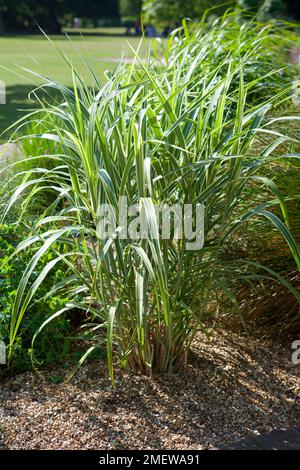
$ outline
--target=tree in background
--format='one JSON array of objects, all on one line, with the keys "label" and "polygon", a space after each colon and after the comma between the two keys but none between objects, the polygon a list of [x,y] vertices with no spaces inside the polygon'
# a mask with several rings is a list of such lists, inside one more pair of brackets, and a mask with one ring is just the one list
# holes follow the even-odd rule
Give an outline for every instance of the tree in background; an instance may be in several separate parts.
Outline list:
[{"label": "tree in background", "polygon": [[61,28],[58,18],[59,10],[65,4],[65,0],[40,0],[37,2],[34,0],[0,0],[0,14],[1,18],[0,23],[2,22],[2,31],[27,30],[33,29],[37,23],[39,25],[46,31],[52,33],[56,33],[60,32]]},{"label": "tree in background", "polygon": [[154,24],[167,26],[175,23],[179,23],[183,18],[201,18],[204,12],[208,9],[213,8],[214,13],[222,13],[228,6],[222,6],[223,1],[201,0],[144,0],[143,7],[144,17],[145,21],[153,22]]},{"label": "tree in background", "polygon": [[5,3],[3,0],[0,0],[0,34],[1,36],[4,32],[4,23],[3,18],[4,12],[6,8]]},{"label": "tree in background", "polygon": [[4,33],[11,28],[11,20],[16,13],[17,8],[17,3],[13,0],[0,0],[0,34]]},{"label": "tree in background", "polygon": [[212,13],[221,14],[227,7],[237,5],[251,13],[258,14],[258,18],[263,20],[272,17],[288,15],[295,19],[300,19],[300,2],[296,0],[233,0],[231,5],[222,5],[225,0],[103,0],[0,0],[0,34],[6,31],[15,31],[20,30],[31,31],[36,28],[36,24],[49,33],[58,33],[61,29],[61,25],[65,23],[66,17],[71,19],[75,17],[91,19],[96,27],[100,19],[109,18],[118,21],[120,16],[127,22],[138,22],[143,11],[143,21],[159,25],[169,26],[179,22],[184,18],[200,19],[206,9],[213,8]]},{"label": "tree in background", "polygon": [[60,33],[61,27],[58,19],[59,11],[64,6],[65,2],[64,0],[40,0],[37,2],[34,0],[4,0],[5,7],[3,17],[4,29],[7,30],[33,29],[37,24],[46,31],[52,33]]},{"label": "tree in background", "polygon": [[97,20],[105,17],[118,18],[118,0],[20,0],[0,0],[0,34],[2,25],[2,31],[10,31],[24,29],[26,30],[35,29],[37,24],[44,30],[49,33],[60,33],[63,19],[67,14],[72,16],[85,17]]},{"label": "tree in background", "polygon": [[287,11],[287,3],[282,0],[237,0],[237,5],[243,9],[247,11],[247,10],[251,13],[258,15],[258,19],[263,20],[267,19],[274,16],[279,16]]},{"label": "tree in background", "polygon": [[118,0],[63,0],[64,7],[64,11],[62,13],[82,18],[87,18],[91,20],[96,27],[99,20],[105,18],[115,19],[116,22],[119,18],[119,4]]},{"label": "tree in background", "polygon": [[[236,5],[250,13],[257,14],[259,20],[266,20],[272,17],[282,17],[289,15],[296,19],[300,19],[300,2],[296,0],[240,0],[232,1],[232,4],[226,3],[226,0],[160,0],[144,0],[143,3],[144,20],[160,25],[168,25],[179,22],[184,18],[199,19],[207,9],[211,9],[211,13],[221,14],[228,8]],[[129,3],[135,3],[128,0],[119,0],[122,2]]]}]

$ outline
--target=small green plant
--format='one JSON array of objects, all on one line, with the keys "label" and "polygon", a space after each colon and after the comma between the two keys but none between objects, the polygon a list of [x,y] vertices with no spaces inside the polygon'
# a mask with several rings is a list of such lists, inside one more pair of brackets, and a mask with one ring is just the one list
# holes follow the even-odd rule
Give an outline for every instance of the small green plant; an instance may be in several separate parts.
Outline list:
[{"label": "small green plant", "polygon": [[[24,272],[33,254],[31,250],[21,253],[17,256],[13,256],[17,246],[27,232],[14,225],[0,225],[0,257],[1,261],[0,278],[0,339],[8,345],[10,340],[11,312],[18,286]],[[31,367],[31,340],[39,325],[53,313],[65,304],[66,299],[60,296],[54,295],[37,303],[38,298],[32,299],[37,302],[32,305],[22,323],[16,336],[11,354],[11,365],[15,371],[23,371]],[[39,338],[36,353],[36,360],[46,365],[59,361],[70,352],[70,341],[66,338],[72,333],[69,319],[60,318],[50,326]],[[48,293],[52,286],[64,278],[64,272],[57,268],[49,277],[41,289],[40,294],[43,298]],[[51,260],[51,253],[39,262],[41,267]]]},{"label": "small green plant", "polygon": [[[33,345],[47,326],[73,309],[84,312],[89,318],[82,326],[94,343],[81,358],[80,363],[97,348],[106,348],[110,377],[114,383],[114,364],[127,365],[133,370],[149,373],[173,373],[185,366],[191,342],[198,329],[206,331],[205,322],[208,316],[208,302],[216,310],[224,297],[230,299],[236,313],[240,313],[238,301],[231,286],[233,280],[272,277],[289,289],[299,302],[300,294],[284,278],[271,269],[243,256],[231,259],[226,256],[232,245],[240,240],[242,226],[252,227],[252,235],[258,222],[271,224],[285,240],[299,270],[300,264],[299,248],[288,228],[288,216],[285,203],[274,181],[263,176],[263,168],[275,158],[289,159],[284,146],[292,137],[274,131],[274,123],[289,121],[298,117],[272,118],[272,111],[290,98],[290,87],[279,86],[268,88],[266,79],[279,73],[272,68],[266,74],[249,78],[249,68],[262,57],[258,53],[266,42],[271,31],[264,27],[257,36],[251,35],[251,26],[230,29],[235,19],[227,16],[200,34],[184,25],[179,39],[174,35],[164,57],[150,55],[146,63],[137,56],[130,67],[120,64],[101,88],[95,76],[95,90],[87,87],[79,73],[69,63],[74,85],[71,90],[56,81],[43,77],[45,87],[61,94],[62,105],[46,105],[26,118],[43,122],[44,132],[22,137],[58,144],[60,151],[43,157],[53,163],[50,168],[36,166],[15,176],[19,183],[10,193],[3,217],[21,200],[23,209],[31,205],[39,194],[53,190],[57,196],[39,215],[31,226],[31,235],[20,243],[15,253],[34,251],[20,279],[11,312],[10,341],[10,358],[20,328],[34,298],[52,270],[60,263],[66,267],[65,275],[53,288],[53,292],[68,299],[64,306],[48,317],[34,335]],[[147,236],[137,240],[118,236],[124,228],[122,222],[106,240],[102,235],[102,208],[105,203],[119,212],[118,200],[125,197],[129,206],[136,204],[144,210],[147,224],[159,235],[155,204],[203,204],[205,208],[204,246],[196,251],[189,251],[185,237],[178,240]],[[265,88],[265,97],[254,98],[262,83]],[[215,55],[210,53],[212,38],[217,46]],[[50,260],[41,267],[38,262],[51,254]],[[263,143],[264,135],[272,136],[272,142]],[[21,218],[26,221],[26,210],[22,210]]]}]

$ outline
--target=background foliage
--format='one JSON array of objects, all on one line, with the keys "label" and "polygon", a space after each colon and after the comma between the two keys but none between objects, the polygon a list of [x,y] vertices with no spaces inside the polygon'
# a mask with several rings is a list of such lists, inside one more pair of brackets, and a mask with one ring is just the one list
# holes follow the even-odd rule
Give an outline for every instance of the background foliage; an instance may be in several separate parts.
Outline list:
[{"label": "background foliage", "polygon": [[217,6],[226,2],[207,0],[98,0],[42,0],[38,1],[32,0],[0,0],[0,34],[4,32],[20,30],[28,31],[33,30],[37,31],[36,23],[48,32],[55,33],[61,32],[61,26],[72,25],[74,16],[83,19],[83,23],[97,28],[100,21],[106,21],[109,25],[119,24],[120,16],[124,21],[140,19],[143,10],[146,22],[171,26],[179,22],[186,17],[199,20],[207,8],[213,8],[214,14],[220,14],[228,7],[239,6],[251,13],[258,13],[261,20],[274,16],[285,15],[300,19],[300,4],[291,0],[241,0],[233,1],[226,6]]},{"label": "background foliage", "polygon": [[[22,228],[15,225],[0,225],[0,254],[1,264],[5,263],[0,269],[0,337],[7,345],[9,342],[11,314],[13,304],[19,282],[33,253],[23,253],[16,257],[12,256],[18,244],[23,238],[26,232]],[[39,325],[54,312],[65,304],[66,299],[59,295],[55,295],[50,298],[42,300],[32,305],[20,329],[13,348],[12,365],[14,372],[31,368],[31,339]],[[36,350],[36,360],[45,366],[62,361],[64,357],[70,353],[71,340],[68,338],[72,331],[70,320],[65,318],[60,318],[49,327],[38,339],[38,346]],[[64,275],[63,271],[59,267],[49,277],[38,295],[44,297],[51,289],[53,285],[63,279]],[[40,268],[52,259],[50,253],[40,261]]]}]

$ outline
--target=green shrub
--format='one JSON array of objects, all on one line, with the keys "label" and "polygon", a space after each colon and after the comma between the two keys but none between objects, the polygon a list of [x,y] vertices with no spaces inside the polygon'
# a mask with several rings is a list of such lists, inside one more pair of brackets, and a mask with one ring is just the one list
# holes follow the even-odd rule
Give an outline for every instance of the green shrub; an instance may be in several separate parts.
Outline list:
[{"label": "green shrub", "polygon": [[[34,136],[37,140],[58,143],[61,150],[54,158],[55,166],[42,171],[38,167],[16,177],[23,179],[13,191],[9,191],[4,218],[21,198],[24,207],[33,202],[38,194],[51,190],[56,193],[56,200],[40,213],[32,228],[33,237],[23,241],[16,251],[28,253],[39,243],[20,280],[11,314],[10,353],[13,349],[16,337],[33,299],[57,262],[66,266],[65,278],[53,289],[69,301],[38,328],[33,343],[49,324],[75,308],[88,314],[85,329],[96,344],[88,349],[81,362],[100,344],[106,347],[110,377],[114,381],[114,364],[128,365],[133,371],[164,373],[176,372],[185,366],[191,341],[199,329],[206,331],[205,322],[209,315],[208,302],[215,314],[224,297],[230,299],[238,315],[239,305],[231,284],[241,278],[251,283],[253,278],[272,278],[283,284],[299,302],[300,294],[284,278],[269,268],[237,254],[233,260],[228,254],[236,243],[243,247],[244,225],[251,236],[255,236],[257,224],[270,224],[284,237],[299,270],[300,264],[299,248],[288,229],[286,205],[275,183],[263,175],[264,167],[277,158],[287,159],[285,143],[291,141],[286,132],[274,133],[275,122],[290,122],[292,116],[272,119],[271,113],[290,97],[290,87],[281,87],[280,74],[271,68],[271,74],[249,78],[249,68],[263,57],[258,52],[268,41],[270,30],[265,27],[258,35],[252,24],[239,29],[230,27],[233,20],[226,15],[224,22],[217,23],[205,33],[192,32],[184,25],[182,40],[173,36],[174,45],[165,52],[164,60],[158,55],[145,63],[137,57],[130,67],[119,65],[103,87],[96,91],[87,87],[77,71],[71,67],[74,85],[72,91],[51,79],[44,79],[45,87],[61,93],[63,105],[43,106],[37,116],[48,130]],[[144,210],[146,221],[157,235],[158,230],[154,204],[205,204],[205,245],[197,251],[188,251],[186,238],[174,241],[149,236],[138,241],[117,236],[120,225],[108,240],[103,240],[101,229],[101,204],[110,204],[118,211],[118,197],[127,197],[128,205],[137,204]],[[38,268],[39,258],[51,257],[42,270]],[[275,86],[267,80],[271,75],[276,77]],[[265,91],[254,98],[262,83]],[[264,142],[264,136],[272,137],[272,142]],[[26,211],[22,211],[22,219],[26,221]]]},{"label": "green shrub", "polygon": [[[10,338],[10,331],[11,313],[19,282],[35,250],[20,253],[17,257],[13,255],[18,244],[26,235],[27,231],[21,229],[14,225],[0,225],[0,257],[2,265],[0,269],[0,339],[8,345]],[[54,295],[47,299],[42,299],[51,289],[53,285],[63,279],[65,274],[61,269],[57,268],[48,278],[39,291],[42,300],[33,304],[28,311],[16,336],[12,351],[11,364],[14,370],[21,371],[31,368],[31,341],[34,334],[41,323],[65,304],[66,299],[58,295]],[[49,326],[39,338],[36,351],[36,360],[46,365],[60,360],[69,352],[70,342],[67,338],[71,332],[70,321],[64,318],[60,318]],[[51,260],[52,256],[48,254],[39,262],[39,269]]]}]

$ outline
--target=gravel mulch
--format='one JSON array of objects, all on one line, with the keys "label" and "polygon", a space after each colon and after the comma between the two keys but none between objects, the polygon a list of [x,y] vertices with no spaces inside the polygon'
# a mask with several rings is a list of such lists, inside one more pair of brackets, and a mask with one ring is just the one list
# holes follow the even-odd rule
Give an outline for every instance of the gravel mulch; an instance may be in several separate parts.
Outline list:
[{"label": "gravel mulch", "polygon": [[[97,361],[85,364],[70,383],[52,384],[33,373],[18,375],[0,384],[0,448],[17,449],[211,449],[283,427],[300,425],[300,365],[296,366],[291,363],[291,345],[282,345],[277,342],[257,340],[218,330],[209,339],[199,333],[194,343],[190,364],[185,372],[179,375],[154,378],[117,373],[117,390],[112,389],[106,377],[106,368]],[[58,369],[57,374],[66,373]]]}]

